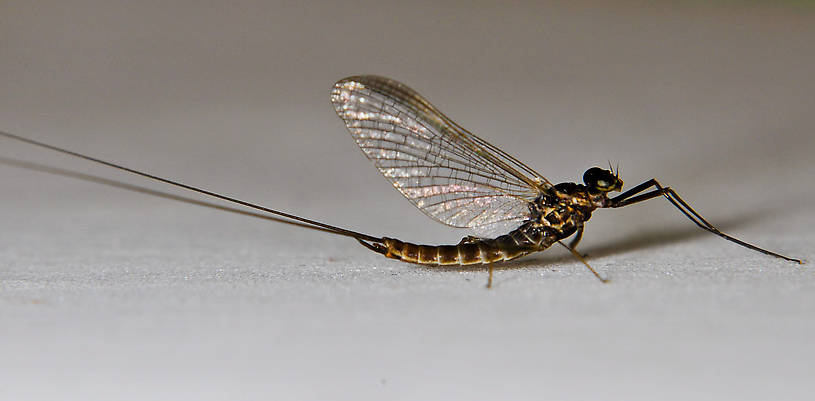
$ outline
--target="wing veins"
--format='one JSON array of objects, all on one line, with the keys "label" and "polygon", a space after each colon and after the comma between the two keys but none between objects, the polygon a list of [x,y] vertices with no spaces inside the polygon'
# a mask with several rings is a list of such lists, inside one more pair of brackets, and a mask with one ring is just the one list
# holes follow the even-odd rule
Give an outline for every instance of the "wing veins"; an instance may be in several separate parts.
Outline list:
[{"label": "wing veins", "polygon": [[[425,110],[414,109],[417,112],[422,112],[425,114],[434,114],[441,122],[445,122],[448,128],[455,128],[457,138],[464,139],[463,143],[468,143],[475,153],[501,168],[505,171],[533,188],[537,188],[539,184],[496,157],[485,151],[484,147],[475,142],[476,141],[487,145],[492,151],[498,148],[462,128],[456,123],[442,113],[434,106],[419,96],[415,96],[411,93],[407,92],[404,88],[391,85],[386,88],[400,93],[402,98],[415,101],[423,106]],[[377,86],[373,86],[369,89],[386,97],[390,95]],[[543,177],[536,173],[535,176],[540,179],[546,181]],[[498,149],[499,154],[506,155],[506,153]],[[510,160],[518,160],[511,157]]]},{"label": "wing veins", "polygon": [[[496,171],[486,170],[477,165],[469,163],[465,160],[455,159],[448,157],[444,157],[440,154],[431,152],[415,153],[400,149],[393,149],[376,145],[360,144],[360,148],[365,149],[393,151],[415,157],[416,158],[431,163],[435,166],[444,167],[448,167],[447,165],[443,165],[434,160],[430,160],[425,156],[431,155],[445,159],[449,162],[453,162],[461,166],[471,168],[493,176],[498,176]],[[420,151],[422,150],[415,147],[405,146],[408,148]],[[384,140],[375,140],[378,141],[382,141],[397,144],[396,142]],[[381,160],[386,158],[377,158]],[[412,160],[404,160],[408,162]]]},{"label": "wing veins", "polygon": [[332,101],[338,114],[344,121],[358,145],[384,176],[407,198],[425,214],[445,224],[457,227],[486,228],[502,222],[517,222],[529,216],[528,203],[541,192],[550,190],[551,184],[539,174],[510,155],[471,133],[451,120],[413,90],[395,81],[373,76],[358,76],[344,79],[336,83],[332,93]]},{"label": "wing veins", "polygon": [[[475,141],[528,169],[535,177],[547,181],[539,174],[502,150],[471,133],[450,119],[428,102],[424,101],[421,104],[426,107],[424,111],[414,107],[411,108],[415,115],[428,114],[433,113],[441,122],[445,122],[447,127],[451,128],[455,128],[455,133],[458,138],[465,139],[470,142],[470,146],[469,150],[475,155],[498,166],[506,172],[513,173],[512,175],[533,187],[537,187],[537,183],[531,181],[521,173],[501,161],[490,156],[488,152],[478,152],[485,148],[474,142]],[[375,87],[370,89],[384,98],[383,100],[377,99],[383,105],[377,109],[364,106],[359,109],[375,112],[384,112],[384,106],[387,105],[384,99],[388,98],[388,93],[378,90]],[[410,107],[410,105],[403,103],[399,106],[393,101],[390,106],[401,113],[400,106]],[[420,124],[427,130],[433,131],[423,122],[410,118]],[[403,98],[406,92],[398,88]],[[440,125],[440,130],[444,131],[444,126]],[[416,96],[410,96],[414,101]],[[443,134],[439,137],[446,139]],[[392,85],[389,89],[393,89]],[[417,99],[421,101],[425,99]]]},{"label": "wing veins", "polygon": [[[490,161],[479,154],[478,149],[457,147],[454,142],[444,135],[438,135],[439,143],[439,148],[463,158],[471,158],[476,157],[484,161]],[[415,138],[419,141],[433,146],[432,140],[428,141],[429,138],[425,138],[421,136],[409,129],[405,129],[409,134],[404,134],[395,130],[388,130],[381,128],[375,129],[380,132],[391,133],[404,136],[407,140],[408,136]],[[372,112],[384,113],[384,101],[382,107],[368,106],[368,104],[359,108],[361,110]],[[425,124],[425,122],[417,120],[411,117],[407,117],[422,126],[427,132],[432,132],[432,129]],[[404,111],[395,106],[389,106],[398,111],[397,118]],[[395,123],[390,122],[383,123],[395,127]],[[494,164],[486,163],[481,164],[492,167]],[[373,130],[373,128],[363,127],[354,127],[359,128]],[[468,151],[466,154],[458,152],[459,150]],[[498,174],[498,170],[490,169],[494,173]],[[370,120],[363,120],[357,119],[354,121],[372,121]],[[414,110],[416,113],[421,112],[418,110]],[[409,146],[405,143],[404,145]]]},{"label": "wing veins", "polygon": [[[493,176],[476,172],[469,170],[451,166],[441,166],[437,164],[429,165],[423,165],[417,164],[415,165],[407,165],[395,167],[383,167],[390,169],[419,168],[441,168],[477,176],[494,181],[517,187],[520,189],[524,188],[504,179],[500,178],[500,176]],[[395,158],[379,157],[375,160],[402,161],[413,161],[411,160],[401,159]],[[439,176],[419,175],[418,177],[425,177],[450,178],[445,176]],[[419,158],[419,156],[405,152],[399,152]],[[532,194],[532,191],[524,191],[520,190],[517,192]],[[479,185],[490,185],[486,183],[476,183]],[[419,159],[430,163],[431,161],[424,159]],[[466,181],[462,178],[455,178],[464,181]],[[373,148],[377,150],[382,148]],[[387,151],[391,149],[383,149]]]}]

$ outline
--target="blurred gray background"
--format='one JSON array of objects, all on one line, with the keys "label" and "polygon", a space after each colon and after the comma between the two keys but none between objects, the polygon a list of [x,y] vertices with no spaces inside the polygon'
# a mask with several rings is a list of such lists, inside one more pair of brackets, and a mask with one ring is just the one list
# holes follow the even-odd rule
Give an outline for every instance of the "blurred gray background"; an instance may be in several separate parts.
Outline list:
[{"label": "blurred gray background", "polygon": [[[741,238],[795,257],[812,260],[815,127],[815,6],[810,2],[729,1],[423,2],[353,1],[320,3],[249,1],[219,2],[0,1],[0,129],[355,230],[427,243],[456,242],[466,233],[432,222],[391,189],[356,147],[327,100],[331,83],[349,74],[372,73],[394,77],[416,89],[462,125],[533,166],[554,182],[579,180],[586,167],[618,163],[628,187],[653,177],[673,187],[715,224]],[[807,399],[813,392],[815,281],[811,264],[800,266],[766,257],[702,232],[662,200],[593,215],[581,246],[595,268],[613,279],[604,286],[562,249],[554,248],[498,269],[493,290],[487,291],[485,269],[434,270],[383,259],[345,238],[239,216],[22,167],[26,161],[181,194],[163,185],[0,138],[0,399],[350,399],[622,399]]]}]

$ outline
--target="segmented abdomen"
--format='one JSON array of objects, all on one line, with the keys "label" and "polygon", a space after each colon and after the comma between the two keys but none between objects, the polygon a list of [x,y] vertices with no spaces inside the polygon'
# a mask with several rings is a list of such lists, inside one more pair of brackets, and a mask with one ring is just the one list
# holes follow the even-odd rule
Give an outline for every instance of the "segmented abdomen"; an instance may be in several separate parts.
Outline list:
[{"label": "segmented abdomen", "polygon": [[383,254],[387,257],[413,263],[444,266],[461,265],[486,264],[511,260],[531,253],[545,249],[557,240],[553,235],[546,235],[545,231],[524,226],[505,235],[492,239],[477,238],[470,240],[466,239],[456,245],[419,245],[390,238],[383,238],[383,243],[387,249]]}]

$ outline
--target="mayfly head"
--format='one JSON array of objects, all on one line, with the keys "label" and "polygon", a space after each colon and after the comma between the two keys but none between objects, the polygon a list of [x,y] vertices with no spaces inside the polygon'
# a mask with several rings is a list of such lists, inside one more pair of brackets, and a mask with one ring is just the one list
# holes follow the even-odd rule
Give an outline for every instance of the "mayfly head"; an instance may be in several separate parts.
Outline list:
[{"label": "mayfly head", "polygon": [[610,170],[603,169],[598,167],[592,167],[585,172],[583,176],[583,181],[590,191],[596,193],[604,193],[622,190],[623,182],[615,173]]}]

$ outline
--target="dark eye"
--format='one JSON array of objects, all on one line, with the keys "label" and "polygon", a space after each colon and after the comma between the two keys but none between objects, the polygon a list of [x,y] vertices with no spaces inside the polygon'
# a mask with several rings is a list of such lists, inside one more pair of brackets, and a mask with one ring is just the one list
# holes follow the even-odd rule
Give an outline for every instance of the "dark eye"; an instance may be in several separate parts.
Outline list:
[{"label": "dark eye", "polygon": [[617,182],[617,178],[609,171],[598,167],[594,167],[589,169],[584,173],[583,180],[586,186],[593,190],[606,192],[613,190]]}]

